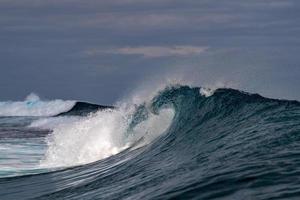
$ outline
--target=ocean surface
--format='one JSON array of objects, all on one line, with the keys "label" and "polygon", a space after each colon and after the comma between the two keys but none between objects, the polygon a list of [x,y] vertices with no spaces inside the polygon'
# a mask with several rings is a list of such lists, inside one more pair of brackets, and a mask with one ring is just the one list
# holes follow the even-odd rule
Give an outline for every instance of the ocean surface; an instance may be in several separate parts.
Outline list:
[{"label": "ocean surface", "polygon": [[117,199],[229,199],[300,199],[300,102],[265,98],[257,94],[251,94],[232,89],[221,89],[211,90],[203,88],[180,85],[171,85],[154,93],[150,98],[120,102],[112,106],[105,106],[75,101],[56,100],[46,101],[33,94],[23,101],[16,102],[10,101],[0,102],[0,200],[37,199],[66,199],[70,200]]}]

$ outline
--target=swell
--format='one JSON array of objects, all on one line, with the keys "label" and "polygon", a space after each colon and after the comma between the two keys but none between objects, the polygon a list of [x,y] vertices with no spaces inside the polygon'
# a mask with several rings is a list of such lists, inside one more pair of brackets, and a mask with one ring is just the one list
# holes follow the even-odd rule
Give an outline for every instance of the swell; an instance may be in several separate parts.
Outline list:
[{"label": "swell", "polygon": [[173,86],[165,89],[152,99],[151,103],[138,106],[129,127],[129,132],[147,119],[151,113],[157,113],[162,109],[172,106],[175,110],[175,115],[166,133],[157,138],[147,145],[137,148],[129,148],[115,155],[99,161],[84,165],[42,174],[0,179],[0,193],[3,199],[22,199],[26,198],[41,199],[162,199],[169,199],[173,198],[182,199],[215,199],[219,198],[236,199],[250,198],[257,199],[289,199],[298,197],[300,189],[300,183],[298,179],[300,170],[300,103],[296,101],[269,99],[256,94],[250,94],[231,89],[218,89],[211,96],[205,97],[199,92],[200,88],[193,88],[186,86]]},{"label": "swell", "polygon": [[96,111],[108,109],[113,109],[116,107],[112,106],[108,106],[100,105],[84,102],[76,102],[74,106],[69,110],[65,112],[63,112],[55,116],[85,116],[91,113],[98,112]]}]

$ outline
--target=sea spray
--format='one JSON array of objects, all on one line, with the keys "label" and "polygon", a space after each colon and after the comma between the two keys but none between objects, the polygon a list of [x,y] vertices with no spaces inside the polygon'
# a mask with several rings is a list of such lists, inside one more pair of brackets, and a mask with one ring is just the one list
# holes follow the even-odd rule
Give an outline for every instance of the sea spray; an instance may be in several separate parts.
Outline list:
[{"label": "sea spray", "polygon": [[[48,148],[45,157],[41,162],[41,167],[57,167],[78,165],[92,162],[103,159],[118,153],[123,150],[129,147],[137,141],[141,139],[144,141],[139,145],[144,145],[149,143],[167,130],[172,121],[174,114],[174,110],[170,108],[168,109],[163,109],[157,114],[151,113],[148,118],[143,121],[139,124],[128,134],[128,129],[132,119],[134,109],[125,110],[124,108],[115,109],[99,111],[86,117],[69,119],[63,119],[64,123],[58,123],[50,119],[48,124],[44,121],[39,122],[40,127],[53,128],[53,131],[47,138]],[[39,123],[36,122],[30,126],[34,126]],[[52,124],[55,124],[54,129]]]}]

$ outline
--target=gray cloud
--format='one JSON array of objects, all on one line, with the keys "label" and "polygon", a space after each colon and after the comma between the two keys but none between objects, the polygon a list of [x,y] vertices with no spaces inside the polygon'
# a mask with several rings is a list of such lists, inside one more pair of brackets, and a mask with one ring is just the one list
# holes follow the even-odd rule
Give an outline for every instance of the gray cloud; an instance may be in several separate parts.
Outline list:
[{"label": "gray cloud", "polygon": [[232,0],[228,1],[216,0],[114,0],[107,1],[88,0],[0,0],[0,89],[2,99],[19,99],[33,91],[50,98],[77,99],[111,103],[123,95],[123,92],[135,87],[144,78],[158,74],[181,73],[188,79],[199,79],[198,85],[207,84],[212,85],[216,82],[233,82],[242,89],[258,92],[273,97],[300,99],[299,89],[300,61],[298,54],[300,47],[299,29],[300,15],[300,6],[298,0],[256,0],[248,1]]},{"label": "gray cloud", "polygon": [[140,47],[124,47],[112,49],[91,49],[84,51],[84,54],[87,55],[92,56],[96,56],[100,54],[106,54],[106,53],[110,54],[131,55],[141,55],[147,58],[165,57],[174,56],[192,56],[199,55],[207,51],[208,47],[194,46],[142,46]]}]

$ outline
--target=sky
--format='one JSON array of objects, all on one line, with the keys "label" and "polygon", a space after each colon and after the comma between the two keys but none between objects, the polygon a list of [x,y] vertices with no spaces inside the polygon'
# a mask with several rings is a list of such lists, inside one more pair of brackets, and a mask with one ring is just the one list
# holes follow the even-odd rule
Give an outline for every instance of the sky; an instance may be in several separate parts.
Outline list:
[{"label": "sky", "polygon": [[218,86],[231,87],[273,98],[300,100],[300,2],[295,0],[155,0],[0,0],[0,100],[21,100],[33,91],[46,99],[70,99],[87,101],[104,104],[112,104],[125,96],[141,85],[162,81],[171,77],[189,81],[196,86],[214,87]]}]

